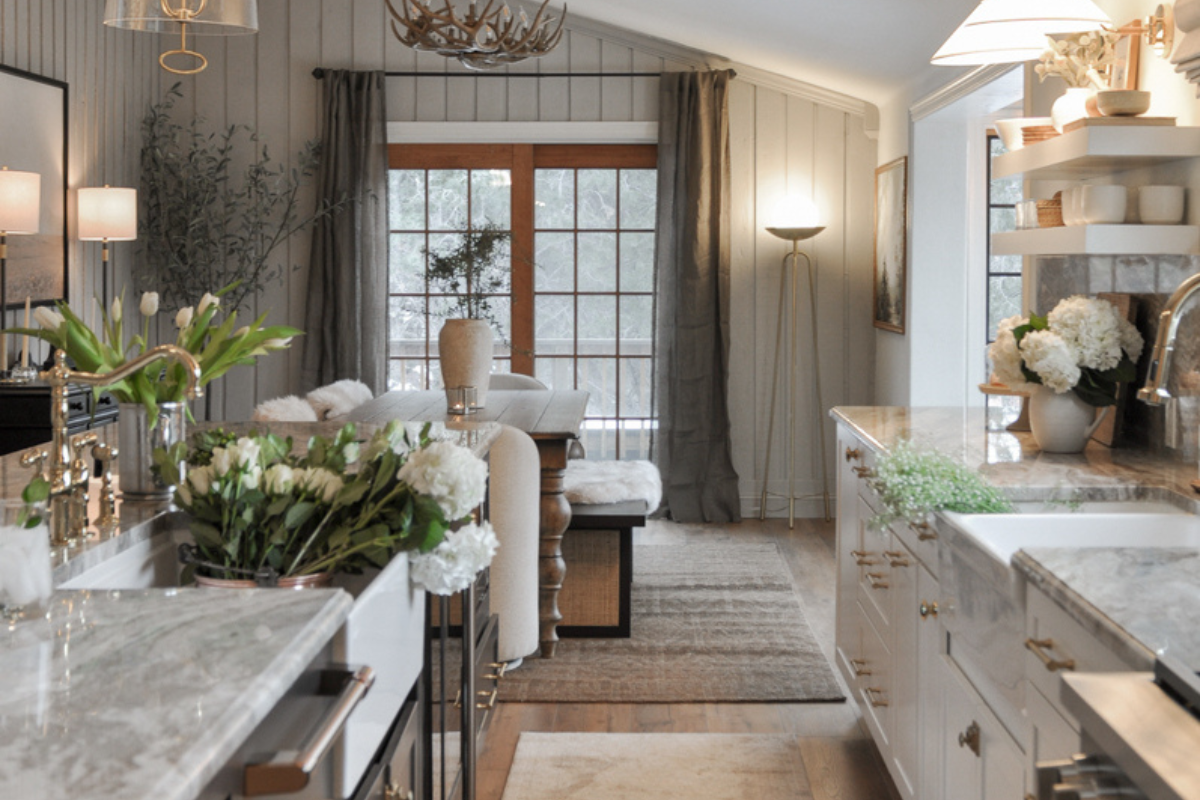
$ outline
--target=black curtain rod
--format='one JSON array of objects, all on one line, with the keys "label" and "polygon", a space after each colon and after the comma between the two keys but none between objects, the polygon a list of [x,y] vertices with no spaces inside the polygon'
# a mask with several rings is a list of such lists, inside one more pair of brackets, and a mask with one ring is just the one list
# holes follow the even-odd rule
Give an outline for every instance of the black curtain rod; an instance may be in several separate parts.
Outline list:
[{"label": "black curtain rod", "polygon": [[[662,76],[661,72],[580,72],[570,73],[566,72],[544,73],[509,72],[449,72],[445,73],[425,71],[388,71],[383,74],[388,77],[464,78],[462,77],[479,78],[599,78],[647,77],[658,78]],[[323,79],[327,70],[319,66],[312,71],[314,78]]]}]

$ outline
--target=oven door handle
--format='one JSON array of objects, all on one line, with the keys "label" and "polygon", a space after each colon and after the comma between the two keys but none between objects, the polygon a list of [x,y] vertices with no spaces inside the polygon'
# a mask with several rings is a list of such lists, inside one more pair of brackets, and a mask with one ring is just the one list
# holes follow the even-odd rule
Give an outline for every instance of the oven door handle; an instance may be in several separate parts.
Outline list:
[{"label": "oven door handle", "polygon": [[306,788],[311,774],[342,730],[353,711],[372,686],[375,679],[373,670],[367,666],[322,670],[318,694],[326,696],[337,694],[338,698],[327,715],[314,730],[300,750],[283,751],[275,753],[264,762],[245,765],[243,793],[247,797],[296,792]]}]

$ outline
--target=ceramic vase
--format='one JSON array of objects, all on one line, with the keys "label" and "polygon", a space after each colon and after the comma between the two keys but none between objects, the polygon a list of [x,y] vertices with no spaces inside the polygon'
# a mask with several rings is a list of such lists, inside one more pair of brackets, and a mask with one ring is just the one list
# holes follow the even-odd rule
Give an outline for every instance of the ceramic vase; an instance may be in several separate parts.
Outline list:
[{"label": "ceramic vase", "polygon": [[1089,116],[1089,102],[1094,108],[1096,91],[1092,88],[1082,87],[1069,87],[1064,95],[1060,96],[1054,103],[1051,110],[1052,123],[1057,132],[1062,133],[1066,125],[1076,120]]},{"label": "ceramic vase", "polygon": [[[186,405],[181,402],[157,404],[158,411],[154,418],[150,416],[145,406],[139,403],[119,403],[119,452],[117,456],[119,483],[123,495],[139,499],[170,499],[175,487],[164,483],[151,469],[154,465],[153,452],[159,448],[167,448],[186,439]],[[185,465],[181,460],[179,466],[180,475],[184,475]]]},{"label": "ceramic vase", "polygon": [[[473,319],[450,319],[445,322],[439,333],[438,340],[439,354],[443,383],[447,389],[466,386],[476,387],[477,407],[484,408],[494,352],[494,334],[486,321]],[[448,406],[451,399],[447,396]]]},{"label": "ceramic vase", "polygon": [[1042,451],[1050,453],[1081,453],[1091,436],[1107,414],[1109,407],[1104,407],[1098,415],[1097,408],[1086,403],[1072,391],[1060,394],[1044,386],[1037,386],[1031,395],[1029,405],[1030,424],[1033,436]]}]

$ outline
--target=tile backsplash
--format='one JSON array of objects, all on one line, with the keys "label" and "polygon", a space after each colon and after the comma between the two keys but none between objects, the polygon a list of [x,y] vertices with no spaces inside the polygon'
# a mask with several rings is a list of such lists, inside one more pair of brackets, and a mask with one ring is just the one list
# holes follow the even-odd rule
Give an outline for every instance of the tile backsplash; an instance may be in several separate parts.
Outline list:
[{"label": "tile backsplash", "polygon": [[1117,445],[1172,451],[1182,460],[1196,461],[1200,439],[1200,311],[1200,294],[1185,305],[1175,346],[1174,359],[1168,387],[1174,400],[1162,408],[1153,408],[1137,401],[1133,395],[1144,382],[1159,315],[1166,300],[1180,283],[1200,270],[1200,256],[1043,256],[1036,259],[1036,313],[1045,314],[1062,299],[1077,294],[1120,293],[1132,295],[1136,301],[1136,324],[1146,341],[1136,385],[1126,388],[1130,400],[1124,403],[1121,433]]}]

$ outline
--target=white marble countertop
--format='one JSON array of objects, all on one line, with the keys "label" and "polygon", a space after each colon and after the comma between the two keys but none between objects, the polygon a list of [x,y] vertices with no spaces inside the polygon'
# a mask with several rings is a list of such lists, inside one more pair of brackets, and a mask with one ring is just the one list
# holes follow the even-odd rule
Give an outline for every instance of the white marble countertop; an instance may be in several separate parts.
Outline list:
[{"label": "white marble countertop", "polygon": [[[881,452],[903,437],[961,459],[1014,499],[1119,500],[1142,498],[1169,499],[1194,511],[1200,507],[1189,483],[1198,477],[1197,465],[1138,450],[1108,448],[1092,441],[1081,455],[1041,454],[1030,435],[986,431],[984,409],[839,407],[830,414]],[[1150,670],[1155,653],[1166,649],[1200,672],[1200,550],[1167,548],[1032,548],[1016,553],[1012,565],[1114,651],[1136,666]]]},{"label": "white marble countertop", "polygon": [[0,630],[0,671],[5,685],[0,694],[0,797],[46,800],[190,800],[209,782],[328,642],[348,615],[352,598],[340,590],[217,590],[188,588],[139,591],[59,592],[54,595],[48,620],[23,621],[12,630]]}]

